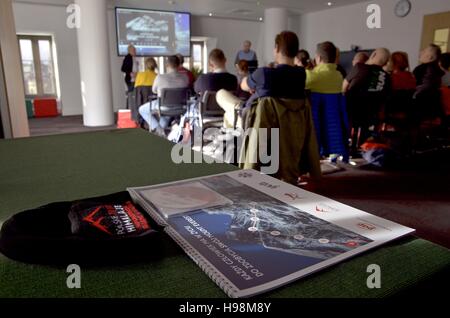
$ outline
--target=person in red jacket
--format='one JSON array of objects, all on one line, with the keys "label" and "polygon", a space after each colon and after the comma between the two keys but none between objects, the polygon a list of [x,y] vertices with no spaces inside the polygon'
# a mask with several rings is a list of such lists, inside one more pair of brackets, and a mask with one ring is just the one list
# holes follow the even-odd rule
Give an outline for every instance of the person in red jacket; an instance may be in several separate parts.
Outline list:
[{"label": "person in red jacket", "polygon": [[413,74],[409,70],[409,62],[407,53],[403,52],[395,52],[391,55],[391,59],[392,71],[391,78],[392,90],[416,90],[416,80]]}]

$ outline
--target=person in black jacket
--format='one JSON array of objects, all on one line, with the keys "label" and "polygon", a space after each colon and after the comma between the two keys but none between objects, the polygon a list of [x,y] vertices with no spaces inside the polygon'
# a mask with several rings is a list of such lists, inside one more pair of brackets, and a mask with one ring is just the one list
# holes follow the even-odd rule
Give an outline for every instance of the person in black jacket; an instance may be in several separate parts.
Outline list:
[{"label": "person in black jacket", "polygon": [[134,46],[129,44],[128,49],[128,53],[125,57],[122,64],[121,71],[126,74],[125,75],[125,82],[127,86],[128,90],[128,92],[132,92],[134,89],[134,81],[135,77],[134,70],[134,61],[136,54],[136,50]]},{"label": "person in black jacket", "polygon": [[196,93],[202,94],[206,91],[216,92],[222,89],[233,92],[237,90],[238,81],[236,76],[231,74],[227,72],[225,66],[227,61],[224,54],[222,50],[218,49],[211,50],[209,57],[209,62],[212,72],[205,74],[200,75],[196,81],[194,85],[194,89]]},{"label": "person in black jacket", "polygon": [[440,68],[438,63],[441,53],[441,49],[437,45],[431,44],[421,52],[419,59],[421,64],[414,69],[414,75],[416,79],[417,85],[416,91],[414,97],[417,106],[416,110],[420,120],[434,118],[442,116],[442,108],[440,104],[440,90],[442,77],[444,73]]}]

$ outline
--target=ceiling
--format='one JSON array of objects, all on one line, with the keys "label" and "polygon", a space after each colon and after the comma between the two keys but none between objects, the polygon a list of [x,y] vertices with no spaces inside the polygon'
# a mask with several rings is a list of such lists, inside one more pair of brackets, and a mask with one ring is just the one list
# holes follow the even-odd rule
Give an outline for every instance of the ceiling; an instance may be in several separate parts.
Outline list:
[{"label": "ceiling", "polygon": [[[324,10],[334,7],[348,5],[360,2],[366,2],[366,0],[108,0],[111,6],[120,6],[140,8],[146,8],[159,10],[180,11],[190,12],[195,15],[207,16],[211,15],[216,17],[253,20],[257,20],[264,15],[264,9],[274,7],[279,7],[288,9],[292,15],[296,15],[309,12]],[[67,5],[74,2],[74,0],[14,0],[15,2],[30,3],[36,3],[56,5]],[[333,6],[328,6],[328,2],[332,2]]]}]

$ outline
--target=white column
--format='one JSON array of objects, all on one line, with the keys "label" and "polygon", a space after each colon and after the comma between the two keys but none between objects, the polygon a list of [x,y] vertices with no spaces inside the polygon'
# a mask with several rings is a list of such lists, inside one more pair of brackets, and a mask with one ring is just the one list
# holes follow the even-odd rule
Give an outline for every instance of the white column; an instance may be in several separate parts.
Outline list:
[{"label": "white column", "polygon": [[105,126],[114,124],[114,118],[112,100],[112,92],[108,34],[107,13],[107,0],[75,0],[76,4],[80,6],[81,20],[81,26],[77,31],[79,57],[80,65],[81,85],[83,108],[83,120],[85,126]]},{"label": "white column", "polygon": [[276,35],[283,31],[288,30],[288,18],[289,20],[288,10],[283,8],[270,8],[265,10],[264,27],[264,64],[266,65],[274,60],[273,52],[275,40]]},{"label": "white column", "polygon": [[0,3],[0,93],[0,112],[3,129],[4,137],[8,138],[29,137],[29,129],[25,103],[25,95],[19,46],[17,38],[12,4],[12,0],[1,0]]}]

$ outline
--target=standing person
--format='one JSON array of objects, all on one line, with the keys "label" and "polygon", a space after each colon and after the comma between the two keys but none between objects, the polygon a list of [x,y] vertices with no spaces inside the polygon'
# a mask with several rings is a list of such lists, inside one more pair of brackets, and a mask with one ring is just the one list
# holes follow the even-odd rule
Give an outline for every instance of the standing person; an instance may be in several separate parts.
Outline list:
[{"label": "standing person", "polygon": [[245,60],[248,62],[249,66],[249,72],[252,73],[258,68],[258,61],[257,56],[255,51],[251,50],[252,43],[249,40],[245,40],[243,44],[243,49],[238,52],[235,59],[235,65],[237,65],[241,60]]},{"label": "standing person", "polygon": [[125,75],[125,82],[127,86],[128,92],[132,92],[134,90],[135,76],[135,75],[138,70],[136,66],[136,49],[133,45],[129,45],[128,48],[128,53],[125,57],[122,64],[121,71],[126,74]]},{"label": "standing person", "polygon": [[[167,73],[158,75],[155,80],[152,87],[152,91],[161,97],[162,89],[169,88],[187,88],[189,84],[188,79],[186,75],[178,72],[179,65],[179,60],[177,56],[171,56],[167,58]],[[149,125],[151,131],[161,136],[165,136],[165,133],[164,129],[168,127],[171,118],[164,116],[158,119],[151,112],[158,109],[158,100],[154,100],[139,107],[139,113],[142,117]]]}]

